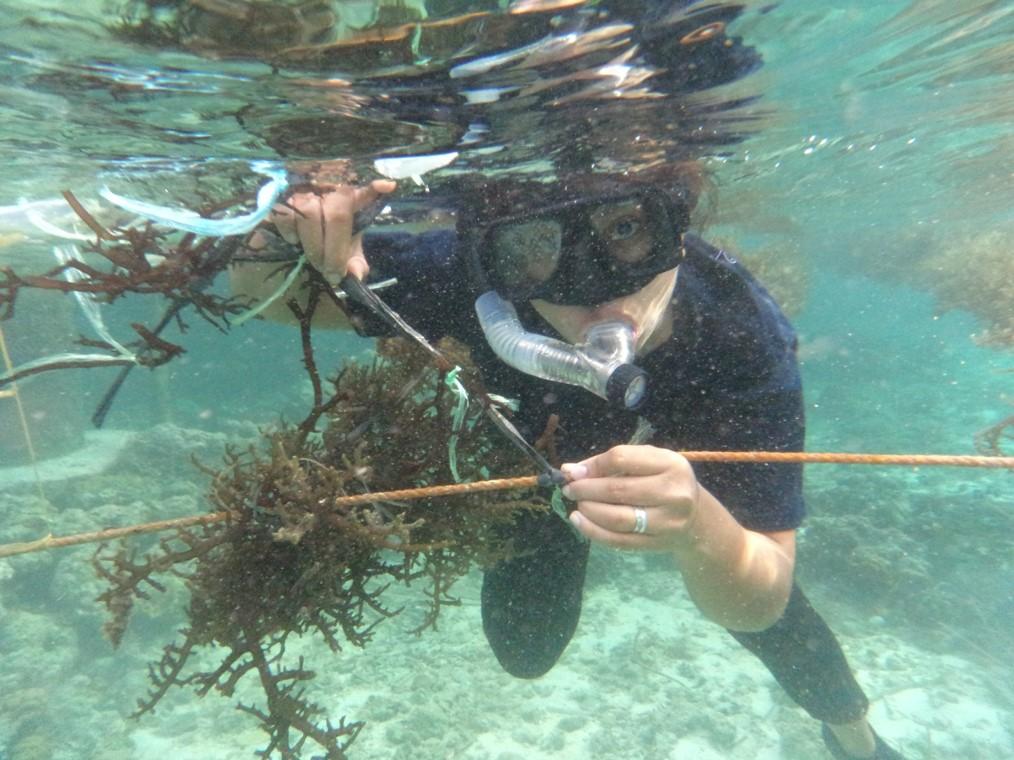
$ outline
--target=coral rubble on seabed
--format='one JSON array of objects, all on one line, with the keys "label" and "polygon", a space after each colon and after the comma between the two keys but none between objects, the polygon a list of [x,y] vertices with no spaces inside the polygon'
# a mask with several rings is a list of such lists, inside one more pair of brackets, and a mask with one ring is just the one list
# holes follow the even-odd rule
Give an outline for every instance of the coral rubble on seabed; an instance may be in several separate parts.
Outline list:
[{"label": "coral rubble on seabed", "polygon": [[[811,594],[824,600],[823,612],[835,614],[837,632],[865,638],[879,628],[894,635],[911,647],[946,658],[961,657],[979,684],[997,705],[1014,709],[1014,688],[1010,683],[1009,653],[1014,645],[1010,623],[1014,605],[1009,582],[1014,565],[1014,542],[1010,530],[1010,473],[977,473],[964,477],[952,472],[827,470],[824,475],[810,474],[810,505],[813,513],[800,538],[800,576]],[[927,721],[950,715],[946,692],[935,697],[940,709],[927,711]],[[932,683],[939,669],[931,665],[930,672],[912,674],[912,685]],[[878,674],[878,665],[865,665],[872,675]]]}]

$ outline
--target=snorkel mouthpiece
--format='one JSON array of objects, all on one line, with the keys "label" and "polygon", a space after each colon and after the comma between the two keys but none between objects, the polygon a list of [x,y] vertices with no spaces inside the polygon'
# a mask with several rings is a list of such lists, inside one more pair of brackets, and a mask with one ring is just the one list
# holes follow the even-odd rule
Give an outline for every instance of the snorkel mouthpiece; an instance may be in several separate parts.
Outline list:
[{"label": "snorkel mouthpiece", "polygon": [[607,381],[605,392],[605,398],[612,404],[631,411],[637,410],[647,399],[648,381],[646,372],[633,364],[622,364],[614,370]]},{"label": "snorkel mouthpiece", "polygon": [[476,313],[488,343],[501,360],[518,370],[542,379],[579,386],[626,410],[636,410],[644,401],[647,394],[647,374],[631,363],[635,353],[636,338],[632,325],[622,321],[609,321],[594,325],[587,331],[584,342],[575,346],[560,340],[525,331],[513,305],[492,290],[480,295],[475,304]]}]

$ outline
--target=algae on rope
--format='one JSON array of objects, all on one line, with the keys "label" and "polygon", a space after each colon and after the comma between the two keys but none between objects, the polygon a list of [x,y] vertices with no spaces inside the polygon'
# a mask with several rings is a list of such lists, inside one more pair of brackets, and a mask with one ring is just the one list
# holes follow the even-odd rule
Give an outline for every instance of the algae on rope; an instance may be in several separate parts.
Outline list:
[{"label": "algae on rope", "polygon": [[[122,639],[134,602],[166,588],[161,580],[171,574],[184,577],[190,596],[187,625],[150,668],[151,687],[136,714],[150,712],[173,687],[189,687],[202,697],[212,690],[230,698],[244,679],[257,682],[265,698],[259,703],[239,702],[238,708],[256,718],[268,736],[264,757],[297,758],[306,746],[328,758],[342,758],[364,724],[341,717],[334,721],[307,692],[314,675],[311,663],[284,655],[293,636],[319,636],[335,654],[347,645],[366,646],[377,624],[401,612],[385,604],[385,591],[393,585],[411,583],[429,607],[415,634],[436,625],[442,606],[458,604],[452,593],[454,583],[472,568],[492,563],[509,553],[496,531],[520,509],[547,509],[546,502],[532,492],[517,491],[335,507],[335,496],[448,482],[451,470],[448,442],[456,400],[424,353],[400,340],[383,341],[380,354],[370,366],[348,365],[339,373],[322,405],[328,407],[320,433],[301,426],[284,426],[265,436],[264,446],[227,450],[223,468],[211,470],[210,510],[230,513],[228,522],[178,529],[146,556],[136,560],[127,544],[97,550],[92,564],[110,586],[100,597],[111,615],[104,629],[115,645]],[[498,474],[522,474],[530,468],[481,418],[457,431],[458,469],[464,480],[478,480],[486,467]],[[192,654],[223,651],[215,667],[197,667]]]}]

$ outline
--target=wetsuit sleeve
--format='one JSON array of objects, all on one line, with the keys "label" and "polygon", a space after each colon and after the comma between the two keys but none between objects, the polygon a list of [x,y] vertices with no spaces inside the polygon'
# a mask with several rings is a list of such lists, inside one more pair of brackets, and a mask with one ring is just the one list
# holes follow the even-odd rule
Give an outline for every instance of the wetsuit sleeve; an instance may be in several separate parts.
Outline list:
[{"label": "wetsuit sleeve", "polygon": [[[432,340],[449,335],[465,339],[466,326],[475,322],[465,266],[458,261],[455,250],[456,236],[452,230],[438,230],[416,234],[391,232],[368,232],[364,238],[364,252],[370,264],[369,284],[394,278],[394,285],[378,291],[379,295],[411,325]],[[392,330],[383,322],[359,307],[353,306],[355,317],[361,322],[363,334],[376,337],[393,335]]]},{"label": "wetsuit sleeve", "polygon": [[[676,354],[683,357],[681,372],[671,374],[673,386],[668,389],[671,401],[668,407],[673,438],[685,449],[744,451],[798,451],[804,448],[805,429],[801,381],[796,360],[796,335],[784,315],[764,288],[745,269],[720,250],[696,240],[688,244],[687,271],[681,271],[676,314]],[[700,482],[716,496],[744,526],[752,530],[775,531],[798,528],[805,514],[802,486],[802,466],[793,464],[753,464],[697,463],[693,466]]]},{"label": "wetsuit sleeve", "polygon": [[[798,528],[805,514],[802,486],[802,466],[797,464],[762,464],[696,463],[694,469],[701,483],[712,492],[745,528],[760,531],[777,531]],[[734,451],[801,451],[804,443],[804,423],[801,394],[787,390],[739,403],[720,404],[705,423],[714,431],[707,448]]]}]

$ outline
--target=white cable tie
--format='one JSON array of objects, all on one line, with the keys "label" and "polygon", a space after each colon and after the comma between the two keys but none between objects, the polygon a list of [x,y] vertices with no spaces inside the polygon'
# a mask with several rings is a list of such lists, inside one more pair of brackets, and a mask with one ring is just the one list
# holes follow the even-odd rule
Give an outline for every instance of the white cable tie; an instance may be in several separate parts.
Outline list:
[{"label": "white cable tie", "polygon": [[255,171],[271,178],[257,193],[256,209],[249,213],[221,219],[208,219],[191,210],[163,206],[121,196],[105,186],[98,193],[107,201],[127,211],[172,228],[208,237],[223,237],[247,233],[263,221],[271,211],[277,200],[288,187],[287,172],[283,169],[272,166],[266,162],[253,162],[250,167]]}]

